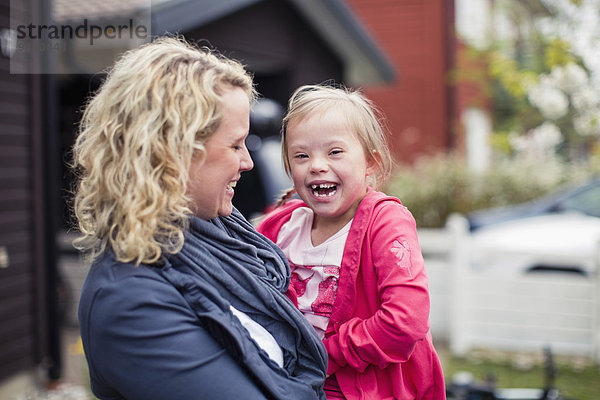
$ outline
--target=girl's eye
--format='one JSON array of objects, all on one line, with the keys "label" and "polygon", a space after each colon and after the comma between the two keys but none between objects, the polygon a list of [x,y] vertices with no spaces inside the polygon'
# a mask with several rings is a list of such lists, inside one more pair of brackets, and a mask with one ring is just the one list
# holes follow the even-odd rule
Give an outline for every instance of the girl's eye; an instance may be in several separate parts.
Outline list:
[{"label": "girl's eye", "polygon": [[333,155],[341,154],[343,151],[340,149],[335,149],[331,151],[330,154]]},{"label": "girl's eye", "polygon": [[307,154],[296,154],[294,157],[294,158],[303,159],[308,158]]}]

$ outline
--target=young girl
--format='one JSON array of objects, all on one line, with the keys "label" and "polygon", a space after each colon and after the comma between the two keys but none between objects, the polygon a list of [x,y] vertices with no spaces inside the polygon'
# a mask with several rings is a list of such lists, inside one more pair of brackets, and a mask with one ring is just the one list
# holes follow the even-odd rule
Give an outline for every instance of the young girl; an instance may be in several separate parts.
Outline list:
[{"label": "young girl", "polygon": [[[375,190],[391,172],[391,159],[374,106],[358,92],[329,86],[312,85],[299,88],[291,97],[287,114],[283,121],[282,150],[285,168],[293,181],[294,189],[284,197],[283,204],[266,216],[257,229],[281,247],[289,261],[292,273],[289,295],[323,339],[329,359],[325,389],[328,399],[445,399],[445,388],[441,366],[429,330],[429,304],[428,283],[413,217],[398,199]],[[295,190],[301,199],[285,201]]]}]

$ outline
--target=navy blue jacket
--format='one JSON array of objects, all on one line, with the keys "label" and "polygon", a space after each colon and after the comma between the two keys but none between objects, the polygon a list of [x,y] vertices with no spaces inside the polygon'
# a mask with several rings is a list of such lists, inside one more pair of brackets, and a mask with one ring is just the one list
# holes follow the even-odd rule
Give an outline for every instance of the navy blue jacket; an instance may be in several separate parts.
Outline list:
[{"label": "navy blue jacket", "polygon": [[[215,319],[201,320],[180,292],[164,275],[165,267],[125,264],[115,261],[109,251],[92,265],[82,291],[79,309],[80,328],[89,370],[92,390],[99,399],[157,400],[214,399],[262,399],[275,397],[256,376],[264,373],[242,364],[231,355],[237,352],[251,353],[257,349],[240,348],[234,332],[230,332],[226,323],[215,323],[223,315],[215,315]],[[319,398],[313,391],[299,390],[291,380],[279,379],[276,391],[302,394],[299,398]]]}]

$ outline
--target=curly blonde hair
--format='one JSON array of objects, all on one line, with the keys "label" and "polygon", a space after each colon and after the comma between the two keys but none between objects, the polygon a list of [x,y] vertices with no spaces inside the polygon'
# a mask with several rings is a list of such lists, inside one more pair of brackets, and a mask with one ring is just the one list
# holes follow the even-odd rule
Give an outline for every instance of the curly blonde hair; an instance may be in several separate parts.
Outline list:
[{"label": "curly blonde hair", "polygon": [[[282,133],[282,155],[285,171],[291,178],[291,171],[287,146],[287,139],[286,130],[292,120],[300,120],[314,113],[323,114],[331,110],[342,113],[344,120],[352,130],[363,147],[365,157],[374,161],[378,167],[375,174],[369,178],[368,184],[376,188],[381,188],[389,177],[393,167],[393,162],[386,139],[386,131],[383,117],[377,107],[359,91],[340,86],[321,84],[319,85],[305,85],[298,88],[291,96],[288,105],[288,110],[283,120]],[[288,192],[284,196],[283,201],[292,194]]]},{"label": "curly blonde hair", "polygon": [[163,37],[124,54],[109,72],[103,85],[87,104],[73,149],[73,165],[78,176],[78,184],[74,202],[74,210],[82,236],[74,244],[79,248],[87,252],[92,260],[110,247],[118,261],[151,264],[157,261],[164,252],[175,253],[181,249],[190,212],[190,200],[187,196],[188,172],[192,157],[205,157],[204,143],[219,127],[222,109],[221,96],[226,86],[243,88],[252,103],[256,98],[252,78],[241,64],[206,48],[198,48],[179,37]]}]

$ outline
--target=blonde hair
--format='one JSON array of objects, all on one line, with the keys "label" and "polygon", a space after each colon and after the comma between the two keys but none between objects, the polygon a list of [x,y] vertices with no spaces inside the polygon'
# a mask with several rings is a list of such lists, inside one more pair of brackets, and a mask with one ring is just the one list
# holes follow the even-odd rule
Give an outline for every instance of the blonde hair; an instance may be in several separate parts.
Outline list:
[{"label": "blonde hair", "polygon": [[88,252],[92,260],[110,247],[119,262],[155,263],[164,252],[175,253],[181,249],[188,218],[191,213],[187,195],[188,171],[192,157],[205,157],[204,143],[217,129],[221,120],[223,90],[228,86],[243,88],[252,103],[256,97],[251,77],[240,64],[206,48],[198,48],[179,37],[163,37],[124,54],[109,72],[103,85],[87,105],[73,149],[73,165],[79,178],[74,203],[74,210],[82,236],[75,243],[78,248]]},{"label": "blonde hair", "polygon": [[[376,162],[378,167],[375,174],[369,177],[368,183],[375,188],[381,188],[389,177],[393,167],[393,163],[386,138],[386,132],[383,117],[375,105],[359,91],[343,87],[337,87],[330,85],[321,84],[319,85],[305,85],[298,88],[291,96],[288,105],[288,110],[283,120],[282,133],[282,155],[285,171],[291,178],[291,171],[287,146],[287,129],[290,123],[295,120],[300,120],[314,113],[323,114],[332,110],[342,112],[342,117],[362,145],[366,158]],[[283,194],[278,205],[283,204],[293,193],[292,189]]]}]

